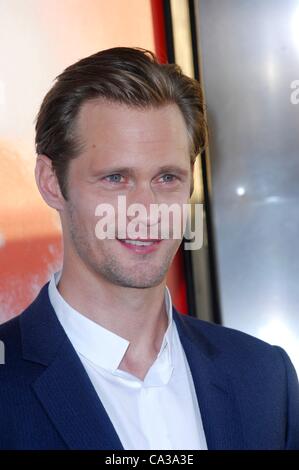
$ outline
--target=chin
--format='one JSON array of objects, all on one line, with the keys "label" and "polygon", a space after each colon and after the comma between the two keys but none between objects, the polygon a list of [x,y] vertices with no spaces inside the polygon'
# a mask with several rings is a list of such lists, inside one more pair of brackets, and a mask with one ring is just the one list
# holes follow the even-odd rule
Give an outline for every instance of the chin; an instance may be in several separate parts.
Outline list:
[{"label": "chin", "polygon": [[155,275],[136,276],[136,273],[127,273],[124,271],[121,273],[108,273],[111,275],[106,276],[106,279],[113,284],[118,285],[122,287],[139,289],[152,288],[157,286],[161,284],[165,278],[166,274],[163,269],[163,272]]},{"label": "chin", "polygon": [[142,281],[137,281],[131,280],[133,281],[128,280],[127,282],[121,284],[122,287],[132,288],[139,289],[144,289],[156,287],[162,283],[163,279],[164,278],[154,281],[150,281],[146,280]]}]

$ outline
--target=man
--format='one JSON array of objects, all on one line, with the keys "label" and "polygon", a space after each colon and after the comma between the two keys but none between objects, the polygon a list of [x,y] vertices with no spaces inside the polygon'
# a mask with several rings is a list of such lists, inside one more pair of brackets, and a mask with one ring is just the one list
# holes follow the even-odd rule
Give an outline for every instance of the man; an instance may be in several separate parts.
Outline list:
[{"label": "man", "polygon": [[[149,237],[148,231],[163,221],[151,216],[149,209],[154,204],[176,204],[181,207],[188,202],[192,185],[192,170],[195,157],[204,146],[205,132],[202,99],[198,83],[183,75],[177,66],[159,64],[149,52],[138,49],[114,48],[90,56],[69,67],[60,75],[42,103],[36,126],[36,181],[41,194],[48,205],[58,211],[61,219],[64,247],[63,267],[41,291],[36,300],[19,316],[0,327],[0,338],[5,345],[5,365],[0,367],[0,448],[9,449],[299,449],[299,397],[296,373],[285,352],[242,333],[181,315],[172,307],[170,295],[165,285],[166,274],[181,241],[173,237]],[[147,210],[147,217],[137,217],[137,225],[146,229],[147,235],[135,238],[128,228],[134,217],[125,214],[125,232],[122,237],[118,226],[113,237],[96,236],[97,208],[99,204],[109,204],[118,216],[118,198],[125,197],[127,205],[142,204]]]}]

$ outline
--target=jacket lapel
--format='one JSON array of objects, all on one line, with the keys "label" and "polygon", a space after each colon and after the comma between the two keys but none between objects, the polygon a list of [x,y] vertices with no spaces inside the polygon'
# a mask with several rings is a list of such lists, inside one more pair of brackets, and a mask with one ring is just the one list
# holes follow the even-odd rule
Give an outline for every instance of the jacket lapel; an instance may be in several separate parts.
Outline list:
[{"label": "jacket lapel", "polygon": [[54,425],[70,449],[123,449],[122,445],[116,432],[79,358],[59,322],[48,298],[48,284],[42,290],[37,299],[20,318],[23,344],[23,354],[25,359],[42,364],[47,367],[33,384],[34,392]]},{"label": "jacket lapel", "polygon": [[[33,385],[34,392],[58,431],[70,449],[123,449],[121,442],[79,358],[59,322],[48,298],[48,284],[46,284],[35,301],[20,317],[24,359],[41,364],[46,367]],[[231,381],[223,372],[219,364],[219,352],[198,329],[192,326],[189,318],[179,314],[174,310],[174,318],[178,331],[190,368],[201,413],[208,449],[245,449],[240,414]]]},{"label": "jacket lapel", "polygon": [[232,384],[228,376],[223,373],[218,357],[220,353],[207,339],[198,329],[191,326],[189,319],[174,310],[174,319],[178,329],[179,336],[187,358],[193,379],[194,384],[200,410],[208,448],[209,450],[238,449],[244,449],[244,443],[243,432],[240,413]]}]

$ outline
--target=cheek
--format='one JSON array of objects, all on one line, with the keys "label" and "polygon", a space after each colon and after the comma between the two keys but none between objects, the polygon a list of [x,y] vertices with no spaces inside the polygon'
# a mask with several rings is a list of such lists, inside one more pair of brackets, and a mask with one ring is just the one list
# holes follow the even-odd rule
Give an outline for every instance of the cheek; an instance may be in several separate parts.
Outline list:
[{"label": "cheek", "polygon": [[78,200],[72,201],[69,207],[68,213],[69,223],[72,225],[71,230],[81,234],[81,237],[92,239],[94,237],[96,240],[95,233],[95,229],[96,223],[98,219],[95,215],[95,210],[93,205],[89,203],[84,199]]},{"label": "cheek", "polygon": [[72,192],[71,197],[69,198],[73,208],[73,211],[76,211],[78,218],[83,221],[84,220],[86,221],[95,219],[95,213],[97,205],[101,202],[100,198],[89,192],[83,189],[78,185]]},{"label": "cheek", "polygon": [[176,187],[172,189],[170,188],[167,190],[161,192],[160,195],[161,196],[174,203],[183,204],[187,202],[189,198],[192,181],[190,177],[188,179]]}]

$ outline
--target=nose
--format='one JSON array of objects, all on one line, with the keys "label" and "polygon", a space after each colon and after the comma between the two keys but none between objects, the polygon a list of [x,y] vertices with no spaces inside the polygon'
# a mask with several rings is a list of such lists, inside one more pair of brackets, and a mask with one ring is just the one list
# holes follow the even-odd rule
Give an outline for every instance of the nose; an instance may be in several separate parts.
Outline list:
[{"label": "nose", "polygon": [[160,216],[157,212],[153,210],[152,205],[154,204],[158,204],[157,197],[150,184],[151,183],[145,183],[140,184],[133,189],[127,197],[127,216],[128,222],[132,221],[134,218],[134,222],[143,226],[146,228],[152,227],[160,224]]}]

